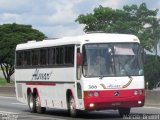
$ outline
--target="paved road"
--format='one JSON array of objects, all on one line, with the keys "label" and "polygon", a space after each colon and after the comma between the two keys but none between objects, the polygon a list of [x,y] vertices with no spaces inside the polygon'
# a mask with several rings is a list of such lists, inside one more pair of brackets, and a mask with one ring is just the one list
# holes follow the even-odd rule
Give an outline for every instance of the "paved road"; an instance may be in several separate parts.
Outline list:
[{"label": "paved road", "polygon": [[4,86],[2,87],[1,85],[0,90],[0,95],[3,96],[13,96],[11,97],[15,96],[15,87],[11,86]]},{"label": "paved road", "polygon": [[[72,118],[68,116],[67,112],[63,110],[47,109],[46,113],[44,114],[30,113],[28,109],[28,106],[18,102],[15,97],[6,97],[0,96],[0,119],[4,120],[8,120],[6,119],[3,119],[7,116],[14,117],[14,118],[18,117],[18,120],[73,120],[76,118]],[[118,120],[128,120],[135,119],[139,120],[147,118],[146,119],[148,120],[152,118],[153,119],[160,119],[160,108],[158,107],[145,107],[141,108],[133,108],[131,111],[131,115],[128,117],[126,117],[120,118],[117,111],[111,110],[98,111],[86,113],[80,115],[78,119],[77,117],[76,120],[82,120],[86,119],[95,120],[113,120],[111,119]],[[11,119],[7,119],[9,120]]]}]

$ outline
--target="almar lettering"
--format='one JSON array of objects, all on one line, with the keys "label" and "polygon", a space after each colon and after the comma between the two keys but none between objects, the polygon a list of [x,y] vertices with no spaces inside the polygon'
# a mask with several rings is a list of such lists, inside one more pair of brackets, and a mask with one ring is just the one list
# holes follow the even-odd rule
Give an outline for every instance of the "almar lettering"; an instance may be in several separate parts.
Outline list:
[{"label": "almar lettering", "polygon": [[122,86],[118,85],[115,85],[111,84],[106,87],[108,88],[120,88]]},{"label": "almar lettering", "polygon": [[52,73],[53,72],[47,73],[40,73],[38,69],[37,68],[32,76],[32,80],[49,80]]}]

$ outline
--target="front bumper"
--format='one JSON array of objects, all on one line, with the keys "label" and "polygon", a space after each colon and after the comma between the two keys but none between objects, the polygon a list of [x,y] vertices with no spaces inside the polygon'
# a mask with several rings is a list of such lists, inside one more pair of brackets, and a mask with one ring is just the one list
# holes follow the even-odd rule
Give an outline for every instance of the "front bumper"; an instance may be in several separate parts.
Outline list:
[{"label": "front bumper", "polygon": [[[85,110],[93,110],[108,109],[124,108],[139,107],[145,106],[144,105],[145,99],[145,95],[143,91],[143,94],[139,95],[128,95],[128,98],[127,95],[123,96],[107,96],[101,95],[101,94],[100,92],[100,96],[96,97],[90,97],[84,98],[84,102]],[[125,92],[124,90],[123,92]],[[103,93],[104,95],[104,92]]]}]

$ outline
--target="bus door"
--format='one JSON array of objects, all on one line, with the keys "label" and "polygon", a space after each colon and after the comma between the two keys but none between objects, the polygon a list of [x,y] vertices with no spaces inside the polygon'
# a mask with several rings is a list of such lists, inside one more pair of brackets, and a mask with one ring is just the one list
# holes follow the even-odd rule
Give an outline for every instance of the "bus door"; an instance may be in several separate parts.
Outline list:
[{"label": "bus door", "polygon": [[80,109],[83,108],[82,92],[82,83],[81,79],[82,71],[82,53],[80,51],[80,46],[77,46],[76,53],[77,57],[76,55],[76,63],[77,61],[76,66],[76,84],[77,98],[77,105],[79,106],[76,106]]}]

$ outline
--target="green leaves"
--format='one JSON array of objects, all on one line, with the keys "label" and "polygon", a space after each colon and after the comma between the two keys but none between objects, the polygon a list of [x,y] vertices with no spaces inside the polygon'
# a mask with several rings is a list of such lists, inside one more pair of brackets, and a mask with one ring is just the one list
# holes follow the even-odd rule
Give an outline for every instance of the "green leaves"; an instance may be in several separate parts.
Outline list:
[{"label": "green leaves", "polygon": [[[3,71],[5,77],[7,80],[7,82],[10,81],[10,76],[13,74],[14,70],[15,53],[15,49],[17,44],[24,43],[30,40],[41,40],[45,38],[45,35],[39,31],[35,29],[33,29],[31,25],[23,25],[14,23],[12,24],[6,24],[0,25],[0,61],[1,69],[5,71]],[[1,68],[4,67],[6,67],[5,68]],[[6,69],[7,66],[8,69]]]},{"label": "green leaves", "polygon": [[0,63],[7,63],[13,65],[14,65],[14,54],[16,45],[20,43],[24,43],[30,40],[41,40],[45,38],[45,35],[37,30],[33,29],[31,25],[22,25],[14,23],[12,24],[8,24],[0,25]]},{"label": "green leaves", "polygon": [[159,56],[157,60],[155,60],[154,56],[146,56],[147,60],[147,64],[144,65],[144,69],[145,73],[144,71],[145,75],[145,79],[149,82],[149,89],[154,89],[152,88],[156,86],[155,85],[160,81],[160,73],[159,75],[160,71],[160,58]]},{"label": "green leaves", "polygon": [[[99,6],[99,7],[94,9],[93,13],[88,14],[84,15],[85,14],[80,15],[76,20],[76,22],[78,22],[81,24],[85,24],[85,28],[84,29],[85,32],[94,31],[103,31],[109,33],[118,33],[133,34],[139,37],[141,43],[144,48],[151,51],[154,47],[157,55],[157,44],[160,39],[160,20],[156,16],[158,12],[158,9],[153,10],[149,10],[144,2],[138,6],[136,5],[130,5],[132,6],[127,5],[122,8],[124,9],[111,9],[113,8]],[[154,56],[149,56],[150,60],[145,66],[145,79],[146,79],[150,82],[149,86],[151,89],[152,87],[153,89],[154,83],[158,81],[160,77],[160,70],[159,63],[160,65],[159,57],[157,57],[154,60]]]},{"label": "green leaves", "polygon": [[[108,7],[98,6],[100,7],[94,9],[93,12],[85,15],[84,14],[80,15],[79,16],[76,20],[76,22],[78,22],[81,24],[85,24],[84,32],[95,31],[102,31],[110,33],[118,33],[133,34],[139,37],[143,46],[147,49],[150,50],[154,47],[155,41],[156,43],[157,38],[160,38],[159,31],[158,31],[160,27],[159,26],[159,22],[157,18],[156,17],[158,10],[159,9],[153,10],[149,10],[144,2],[138,6],[136,5],[127,6],[129,5],[124,6],[123,9],[113,9]],[[156,35],[156,39],[155,37]]]}]

